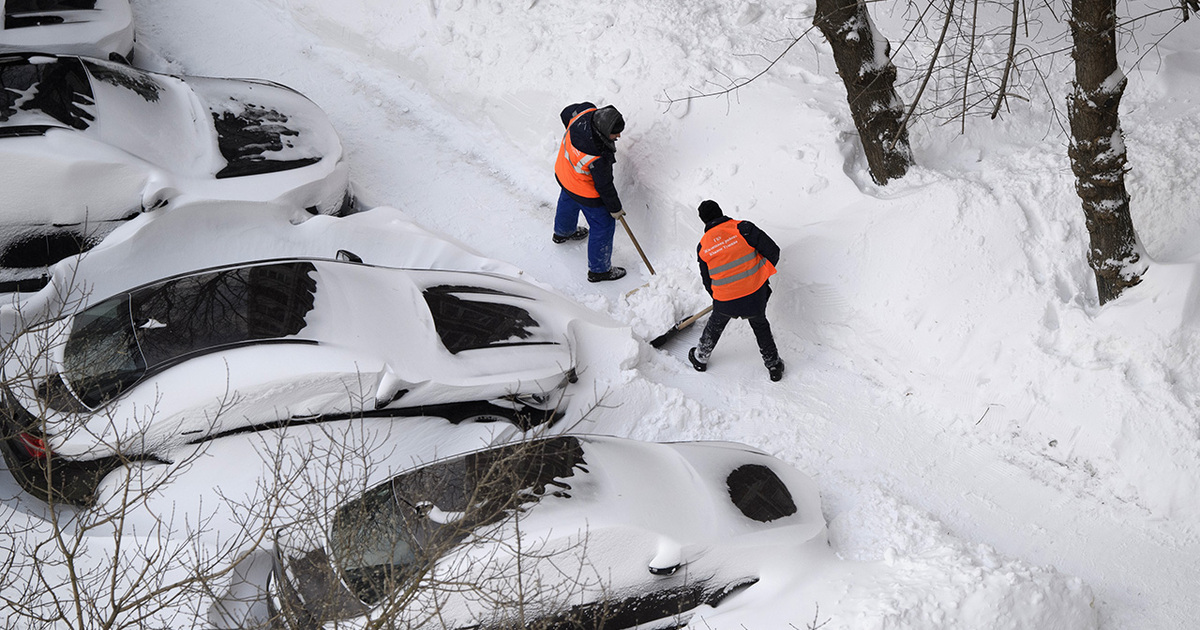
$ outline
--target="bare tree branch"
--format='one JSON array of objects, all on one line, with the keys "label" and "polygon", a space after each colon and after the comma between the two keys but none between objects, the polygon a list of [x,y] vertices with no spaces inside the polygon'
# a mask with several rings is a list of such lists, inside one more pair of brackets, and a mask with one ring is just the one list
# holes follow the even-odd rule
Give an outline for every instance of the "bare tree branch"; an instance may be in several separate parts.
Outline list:
[{"label": "bare tree branch", "polygon": [[997,95],[997,100],[990,116],[993,120],[997,115],[1006,97],[1007,88],[1009,77],[1015,62],[1015,52],[1017,34],[1019,10],[1021,5],[1020,0],[1012,0],[1013,9],[1008,52],[1001,82]]}]

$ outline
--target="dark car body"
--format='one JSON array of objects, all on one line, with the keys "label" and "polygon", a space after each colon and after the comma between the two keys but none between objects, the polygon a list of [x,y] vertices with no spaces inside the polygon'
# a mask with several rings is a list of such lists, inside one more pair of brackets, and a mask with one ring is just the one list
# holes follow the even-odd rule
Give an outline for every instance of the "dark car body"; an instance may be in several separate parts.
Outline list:
[{"label": "dark car body", "polygon": [[142,71],[120,63],[86,57],[26,53],[0,55],[0,186],[6,193],[0,197],[0,290],[31,290],[50,264],[91,247],[120,224],[144,212],[166,210],[191,201],[220,200],[276,202],[308,209],[312,214],[342,214],[352,209],[348,170],[339,138],[322,109],[297,92],[282,85],[260,80],[185,77]]},{"label": "dark car body", "polygon": [[826,529],[815,484],[796,469],[752,447],[723,442],[649,443],[615,437],[562,435],[506,444],[416,467],[345,502],[332,513],[279,529],[275,542],[275,566],[267,589],[274,627],[291,630],[361,626],[383,622],[410,628],[487,629],[505,627],[583,628],[682,627],[697,606],[715,606],[758,581],[764,558],[784,556],[809,545],[826,545]]},{"label": "dark car body", "polygon": [[179,275],[93,301],[78,311],[48,321],[32,322],[4,353],[1,449],[22,487],[44,498],[87,504],[102,474],[131,459],[169,459],[172,449],[229,434],[293,424],[363,416],[434,415],[453,421],[502,419],[531,426],[553,420],[569,382],[575,378],[573,322],[588,311],[564,298],[516,279],[481,272],[399,269],[325,259],[284,259],[232,265]]}]

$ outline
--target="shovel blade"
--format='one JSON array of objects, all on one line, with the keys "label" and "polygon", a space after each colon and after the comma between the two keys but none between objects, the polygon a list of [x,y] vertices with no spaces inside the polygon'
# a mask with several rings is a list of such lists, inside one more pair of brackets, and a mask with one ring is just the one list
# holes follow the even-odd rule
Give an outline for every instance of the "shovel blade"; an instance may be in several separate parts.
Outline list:
[{"label": "shovel blade", "polygon": [[680,329],[678,326],[673,327],[666,332],[659,336],[649,342],[652,347],[656,348],[660,348],[678,333]]},{"label": "shovel blade", "polygon": [[707,314],[713,309],[709,306],[697,313],[681,320],[663,334],[650,341],[650,345],[655,348],[660,348],[674,337],[681,331],[691,326],[702,317]]}]

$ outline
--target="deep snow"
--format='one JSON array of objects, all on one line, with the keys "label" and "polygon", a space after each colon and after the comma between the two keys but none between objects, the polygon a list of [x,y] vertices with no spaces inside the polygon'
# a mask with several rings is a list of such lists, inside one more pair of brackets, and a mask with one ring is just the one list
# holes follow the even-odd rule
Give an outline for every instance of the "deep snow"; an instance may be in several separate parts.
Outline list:
[{"label": "deep snow", "polygon": [[[582,429],[650,440],[725,439],[761,447],[812,475],[821,489],[836,559],[773,576],[732,609],[706,612],[693,628],[797,628],[828,619],[827,628],[1188,628],[1200,614],[1195,561],[1200,558],[1200,444],[1197,435],[1196,233],[1200,226],[1197,180],[1200,44],[1191,21],[1135,66],[1123,105],[1135,225],[1153,263],[1144,282],[1115,303],[1098,309],[1085,258],[1087,235],[1050,97],[1061,104],[1069,74],[1052,75],[1049,95],[1018,103],[997,120],[971,120],[961,136],[957,126],[917,120],[912,137],[919,167],[884,189],[871,184],[857,155],[844,96],[826,44],[814,35],[794,48],[769,73],[729,96],[669,104],[666,100],[756,73],[809,25],[812,3],[657,0],[642,3],[469,0],[415,2],[283,0],[154,3],[137,0],[138,63],[189,74],[270,78],[301,90],[328,111],[345,142],[358,192],[367,205],[395,206],[414,220],[628,325],[631,341],[608,346],[592,378],[605,403]],[[768,231],[784,249],[770,314],[788,371],[782,383],[768,382],[746,325],[732,323],[703,375],[674,354],[639,344],[707,304],[695,269],[696,205],[706,197]],[[553,154],[561,135],[558,110],[580,100],[616,104],[627,119],[615,169],[631,227],[658,273],[651,277],[619,228],[614,262],[632,270],[622,282],[588,285],[582,244],[554,246],[549,240],[554,201]],[[882,17],[881,31],[896,41],[898,18]]]}]

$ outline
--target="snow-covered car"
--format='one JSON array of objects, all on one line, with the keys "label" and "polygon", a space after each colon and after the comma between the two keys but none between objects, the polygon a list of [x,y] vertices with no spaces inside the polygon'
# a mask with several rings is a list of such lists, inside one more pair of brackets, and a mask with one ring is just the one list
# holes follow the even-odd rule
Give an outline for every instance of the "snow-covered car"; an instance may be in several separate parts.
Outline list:
[{"label": "snow-covered car", "polygon": [[437,416],[451,421],[508,421],[525,429],[551,426],[563,416],[558,409],[575,374],[574,322],[590,313],[566,298],[510,277],[473,272],[390,268],[330,259],[281,259],[219,267],[171,277],[94,302],[79,311],[27,327],[3,354],[3,433],[0,448],[20,485],[37,497],[88,505],[102,476],[129,460],[170,460],[173,449],[227,435],[289,425],[360,417]]},{"label": "snow-covered car", "polygon": [[0,0],[3,10],[3,22],[0,26],[0,53],[33,51],[124,60],[132,59],[135,36],[132,11],[128,0]]},{"label": "snow-covered car", "polygon": [[[10,282],[42,277],[47,265],[89,248],[120,223],[147,211],[208,199],[274,202],[308,209],[313,214],[344,214],[352,209],[349,175],[339,137],[325,113],[306,97],[280,84],[260,80],[187,77],[147,72],[121,64],[91,58],[34,54],[0,55],[0,191],[0,267],[17,275]],[[38,286],[33,282],[13,289],[28,290]]]},{"label": "snow-covered car", "polygon": [[767,561],[827,544],[826,527],[815,483],[793,467],[752,447],[724,442],[651,443],[605,436],[561,435],[501,445],[413,468],[341,504],[330,515],[303,519],[275,531],[274,566],[268,582],[268,603],[275,628],[294,630],[340,627],[376,627],[370,623],[390,619],[389,627],[464,629],[515,627],[560,628],[678,628],[699,605],[720,606],[725,599],[758,582]]}]

